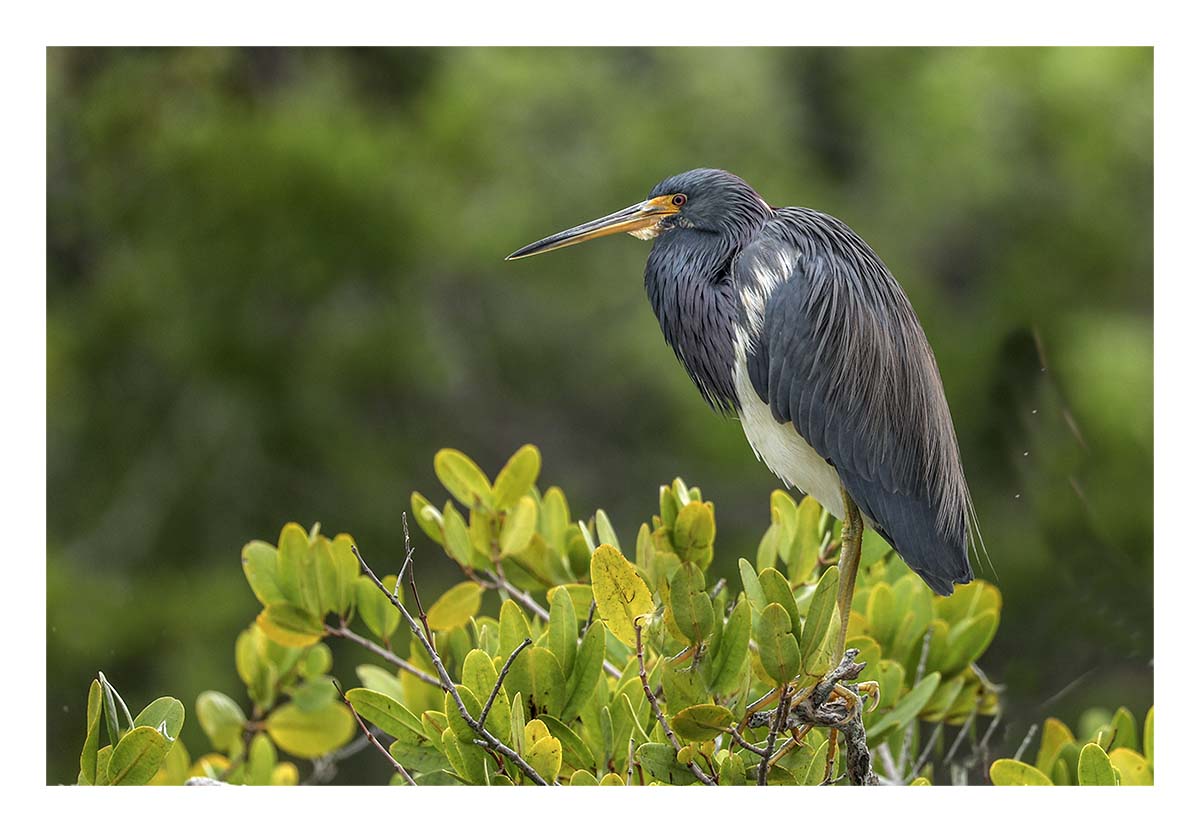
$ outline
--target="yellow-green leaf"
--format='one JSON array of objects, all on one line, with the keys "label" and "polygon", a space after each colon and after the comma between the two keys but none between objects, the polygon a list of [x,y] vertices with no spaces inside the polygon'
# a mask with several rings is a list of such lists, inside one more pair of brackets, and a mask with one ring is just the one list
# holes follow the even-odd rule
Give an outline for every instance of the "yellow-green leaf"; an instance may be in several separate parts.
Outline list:
[{"label": "yellow-green leaf", "polygon": [[816,661],[820,650],[825,640],[836,606],[839,576],[838,566],[831,566],[822,575],[813,594],[808,610],[799,644],[801,652],[801,664],[808,673],[822,673],[826,668],[817,666]]},{"label": "yellow-green leaf", "polygon": [[434,462],[435,473],[445,489],[461,503],[469,508],[483,507],[490,508],[492,504],[492,488],[486,476],[474,461],[461,452],[453,449],[442,449],[435,455]]},{"label": "yellow-green leaf", "polygon": [[444,544],[443,527],[443,521],[442,514],[420,492],[414,491],[411,496],[410,502],[413,516],[419,526],[431,540],[439,544]]},{"label": "yellow-green leaf", "polygon": [[346,692],[346,697],[359,715],[396,739],[404,739],[414,742],[425,734],[421,721],[402,704],[386,694],[366,688],[354,688]]},{"label": "yellow-green leaf", "polygon": [[562,745],[559,739],[552,736],[545,736],[532,744],[527,753],[527,762],[546,782],[551,783],[556,779],[562,764]]},{"label": "yellow-green leaf", "polygon": [[1081,749],[1078,765],[1078,783],[1082,786],[1117,786],[1116,775],[1108,756],[1097,743],[1088,743]]},{"label": "yellow-green leaf", "polygon": [[285,752],[304,759],[314,759],[343,746],[353,737],[355,730],[355,721],[349,710],[341,702],[332,702],[317,710],[305,711],[290,703],[283,705],[271,713],[266,720],[266,730],[276,745]]},{"label": "yellow-green leaf", "polygon": [[592,554],[590,571],[598,616],[617,639],[629,647],[634,647],[636,636],[634,625],[639,618],[652,612],[654,607],[650,591],[635,569],[620,552],[610,546],[602,545]]},{"label": "yellow-green leaf", "polygon": [[522,496],[517,502],[515,507],[507,513],[499,537],[502,556],[511,556],[524,551],[529,546],[537,527],[537,504],[532,497]]},{"label": "yellow-green leaf", "polygon": [[712,604],[705,590],[705,575],[695,563],[685,562],[670,580],[670,608],[677,627],[688,643],[695,645],[702,643],[712,632],[714,621]]},{"label": "yellow-green leaf", "polygon": [[262,610],[256,618],[257,625],[266,636],[278,644],[289,647],[304,647],[317,643],[324,635],[324,624],[314,613],[289,603],[271,603]]},{"label": "yellow-green leaf", "polygon": [[523,497],[529,494],[539,475],[541,463],[540,453],[535,446],[526,444],[516,451],[497,475],[492,491],[495,508],[505,510],[516,504]]},{"label": "yellow-green leaf", "polygon": [[230,751],[240,744],[242,731],[246,721],[244,713],[238,704],[225,694],[212,690],[203,692],[196,699],[196,716],[211,744],[216,750],[225,752]]},{"label": "yellow-green leaf", "polygon": [[[367,575],[361,575],[355,580],[356,606],[359,615],[373,634],[382,639],[389,639],[397,628],[401,620],[400,612],[392,603],[389,597]],[[387,575],[380,580],[389,593],[395,589],[396,575]],[[403,588],[399,600],[403,600]]]},{"label": "yellow-green leaf", "polygon": [[110,785],[144,785],[152,779],[170,749],[171,742],[154,728],[149,726],[139,726],[127,732],[113,750],[108,763],[108,781]]},{"label": "yellow-green leaf", "polygon": [[1121,747],[1116,749],[1109,754],[1109,760],[1111,764],[1120,774],[1120,786],[1146,786],[1153,785],[1153,777],[1151,767],[1146,758],[1129,748]]},{"label": "yellow-green leaf", "polygon": [[671,727],[678,736],[689,742],[703,742],[713,739],[727,729],[735,722],[732,712],[722,706],[711,704],[698,704],[683,709],[671,719]]},{"label": "yellow-green leaf", "polygon": [[711,503],[689,502],[681,508],[675,521],[672,533],[676,553],[682,561],[694,563],[704,570],[712,561],[715,536],[715,513]]},{"label": "yellow-green leaf", "polygon": [[760,659],[769,677],[781,685],[791,680],[798,672],[800,665],[800,655],[798,646],[792,631],[792,623],[787,611],[780,604],[773,602],[765,607],[760,617],[756,633]]},{"label": "yellow-green leaf", "polygon": [[277,548],[263,541],[254,540],[242,548],[241,559],[244,575],[258,601],[264,605],[285,601],[284,595],[277,582]]},{"label": "yellow-green leaf", "polygon": [[100,728],[102,712],[102,686],[98,680],[93,679],[90,686],[86,712],[86,738],[80,758],[80,782],[90,785],[96,783],[97,773],[97,755],[99,748]]},{"label": "yellow-green leaf", "polygon": [[993,784],[999,786],[1050,786],[1054,784],[1044,773],[1032,766],[1014,759],[998,759],[990,766],[990,779]]},{"label": "yellow-green leaf", "polygon": [[480,609],[483,588],[474,582],[466,581],[456,585],[443,594],[427,611],[427,619],[430,628],[436,630],[449,630],[466,624]]}]

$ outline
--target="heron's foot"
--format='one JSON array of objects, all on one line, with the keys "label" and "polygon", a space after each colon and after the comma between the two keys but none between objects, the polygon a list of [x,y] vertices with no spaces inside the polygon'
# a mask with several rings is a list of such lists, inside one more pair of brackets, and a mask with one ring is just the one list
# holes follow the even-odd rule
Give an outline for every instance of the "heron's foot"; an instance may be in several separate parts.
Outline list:
[{"label": "heron's foot", "polygon": [[744,733],[755,714],[778,701],[782,692],[778,689],[769,693],[747,706],[746,712],[737,729],[739,733]]},{"label": "heron's foot", "polygon": [[838,735],[839,731],[835,728],[831,728],[829,734],[825,771],[821,785],[828,785],[832,784],[834,767],[837,755]]}]

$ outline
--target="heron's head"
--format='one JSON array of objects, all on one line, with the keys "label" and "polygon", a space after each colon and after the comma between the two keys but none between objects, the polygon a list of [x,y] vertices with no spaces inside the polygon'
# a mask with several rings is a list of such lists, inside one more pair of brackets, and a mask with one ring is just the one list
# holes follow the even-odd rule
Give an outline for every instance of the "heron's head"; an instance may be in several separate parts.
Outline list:
[{"label": "heron's head", "polygon": [[505,259],[509,260],[532,256],[623,231],[641,239],[651,239],[678,228],[688,228],[734,237],[740,241],[763,223],[772,210],[750,185],[736,175],[717,169],[696,169],[667,178],[653,188],[647,199],[616,212],[563,231],[521,248]]}]

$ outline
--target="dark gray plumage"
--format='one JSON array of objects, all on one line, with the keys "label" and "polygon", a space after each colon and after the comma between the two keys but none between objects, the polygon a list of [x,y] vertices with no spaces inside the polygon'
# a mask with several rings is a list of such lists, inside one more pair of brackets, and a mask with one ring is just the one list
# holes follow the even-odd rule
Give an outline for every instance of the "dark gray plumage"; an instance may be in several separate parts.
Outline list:
[{"label": "dark gray plumage", "polygon": [[814,496],[834,515],[843,517],[842,488],[914,571],[941,595],[973,578],[967,552],[975,521],[953,426],[934,357],[908,298],[881,260],[864,241],[839,219],[805,208],[772,208],[745,182],[729,172],[704,169],[673,176],[656,185],[647,201],[527,246],[511,257],[527,256],[620,230],[655,240],[645,270],[645,289],[666,339],[712,408],[739,416],[754,451],[785,481]]}]

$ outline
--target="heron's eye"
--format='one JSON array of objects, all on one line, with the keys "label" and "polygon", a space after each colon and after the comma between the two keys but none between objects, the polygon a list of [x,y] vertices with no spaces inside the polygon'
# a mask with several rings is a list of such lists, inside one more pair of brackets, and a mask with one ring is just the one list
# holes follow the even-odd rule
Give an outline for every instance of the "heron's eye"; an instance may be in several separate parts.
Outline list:
[{"label": "heron's eye", "polygon": [[671,200],[672,204],[677,207],[681,207],[685,204],[687,200],[687,196],[681,193],[673,196]]}]

